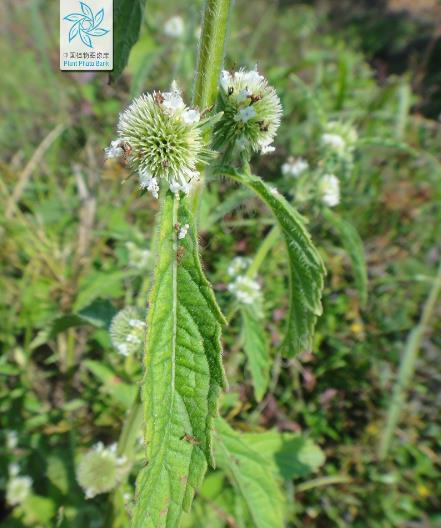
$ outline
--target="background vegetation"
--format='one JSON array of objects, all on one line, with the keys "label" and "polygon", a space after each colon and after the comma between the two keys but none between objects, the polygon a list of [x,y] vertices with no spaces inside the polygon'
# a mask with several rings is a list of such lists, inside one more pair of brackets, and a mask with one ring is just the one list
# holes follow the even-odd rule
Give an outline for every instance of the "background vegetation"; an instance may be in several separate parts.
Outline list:
[{"label": "background vegetation", "polygon": [[[282,242],[276,243],[258,271],[264,294],[264,323],[272,358],[270,388],[260,403],[255,401],[245,356],[241,317],[234,315],[224,337],[224,358],[230,387],[223,399],[221,414],[262,454],[271,452],[271,433],[255,439],[254,433],[275,430],[292,433],[275,460],[287,500],[286,526],[302,527],[441,527],[441,389],[439,308],[426,328],[398,428],[387,457],[380,461],[378,447],[391,394],[408,336],[419,322],[422,306],[434,285],[440,254],[440,77],[439,4],[426,0],[419,5],[405,1],[369,2],[236,1],[226,60],[227,68],[258,66],[279,92],[285,110],[275,153],[255,161],[253,170],[298,204],[328,269],[323,316],[319,319],[312,349],[289,362],[279,356],[286,306],[286,257]],[[79,457],[99,440],[107,445],[117,442],[140,377],[140,356],[122,357],[112,345],[108,330],[111,319],[123,306],[136,305],[143,309],[150,280],[149,245],[157,203],[142,193],[123,166],[104,162],[104,149],[113,137],[117,115],[131,99],[145,90],[166,89],[175,78],[190,100],[201,6],[196,2],[149,0],[140,38],[122,78],[110,85],[106,74],[58,72],[58,5],[52,1],[6,1],[0,7],[0,150],[1,154],[0,399],[1,424],[0,473],[1,527],[109,527],[109,497],[105,493],[87,501],[75,477]],[[272,224],[269,213],[252,196],[225,181],[210,181],[204,194],[200,220],[204,265],[224,313],[230,313],[233,305],[227,268],[235,256],[253,257]],[[280,171],[288,156],[303,156],[313,167],[325,162],[321,139],[325,123],[337,120],[351,123],[359,135],[349,164],[342,167],[341,202],[334,211],[358,230],[363,244],[368,273],[368,297],[364,305],[357,274],[338,229],[315,203],[298,200],[292,181]],[[211,471],[185,522],[187,527],[255,526],[222,470]],[[15,507],[6,501],[11,464],[18,464],[20,473],[32,477],[32,493]],[[185,26],[180,37],[167,35],[163,25],[174,15],[181,16]],[[133,493],[133,475],[125,485],[125,493]],[[127,526],[124,515],[111,526]]]}]

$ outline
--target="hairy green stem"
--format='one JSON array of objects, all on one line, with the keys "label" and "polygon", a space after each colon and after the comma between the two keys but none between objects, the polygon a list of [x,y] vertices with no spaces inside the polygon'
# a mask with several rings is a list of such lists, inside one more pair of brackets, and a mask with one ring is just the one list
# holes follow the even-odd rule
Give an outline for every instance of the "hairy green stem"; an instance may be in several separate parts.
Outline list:
[{"label": "hairy green stem", "polygon": [[[193,96],[193,106],[197,106],[203,111],[212,107],[215,103],[217,95],[218,83],[224,56],[226,38],[231,5],[231,0],[206,0],[203,15],[203,19],[198,53],[197,68]],[[194,215],[199,210],[199,206],[204,183],[202,177],[200,182],[195,186],[191,198],[191,208]]]},{"label": "hairy green stem", "polygon": [[400,416],[405,402],[407,390],[414,373],[422,339],[427,330],[430,319],[434,311],[437,299],[441,290],[441,263],[438,272],[429,295],[423,309],[420,322],[409,334],[403,356],[400,363],[397,380],[393,389],[392,396],[387,413],[385,427],[381,436],[378,448],[378,456],[381,461],[387,457],[394,434],[399,422]]}]

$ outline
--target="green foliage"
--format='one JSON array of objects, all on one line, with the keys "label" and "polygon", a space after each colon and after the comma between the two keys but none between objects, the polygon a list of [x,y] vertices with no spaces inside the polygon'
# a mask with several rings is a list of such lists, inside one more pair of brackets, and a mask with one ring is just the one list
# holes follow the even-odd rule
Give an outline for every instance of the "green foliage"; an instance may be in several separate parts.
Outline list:
[{"label": "green foliage", "polygon": [[322,312],[321,297],[325,272],[321,258],[311,241],[310,236],[304,226],[304,220],[301,216],[286,200],[277,190],[273,189],[256,176],[226,169],[222,171],[254,190],[269,207],[277,219],[285,239],[290,267],[290,286],[289,311],[286,335],[284,343],[285,352],[288,356],[292,356],[310,347],[316,319]]},{"label": "green foliage", "polygon": [[216,422],[216,461],[220,468],[224,469],[234,485],[237,492],[244,500],[253,526],[260,528],[280,528],[284,526],[284,517],[285,501],[278,481],[266,459],[256,450],[244,441],[241,435],[233,430],[225,421],[219,418]]},{"label": "green foliage", "polygon": [[128,62],[131,49],[138,40],[145,9],[146,0],[114,0],[114,68],[111,77],[115,80],[119,78]]},{"label": "green foliage", "polygon": [[[201,485],[208,463],[212,463],[212,421],[217,411],[217,402],[221,388],[225,385],[224,375],[221,360],[220,335],[223,318],[217,306],[210,286],[203,274],[200,263],[194,222],[184,200],[178,201],[169,191],[162,199],[157,242],[157,261],[153,285],[149,300],[144,377],[142,381],[148,466],[141,471],[137,484],[138,497],[133,519],[133,527],[177,526],[183,510],[188,511],[195,491]],[[185,238],[179,240],[175,224],[189,224],[190,228]]]},{"label": "green foliage", "polygon": [[366,306],[367,298],[367,272],[364,251],[363,243],[355,227],[341,217],[334,213],[330,209],[324,208],[323,213],[324,217],[331,225],[341,239],[343,246],[347,252],[351,262],[357,288],[360,294],[362,304]]},{"label": "green foliage", "polygon": [[250,372],[252,377],[255,395],[257,401],[261,401],[267,389],[269,383],[270,367],[270,360],[267,339],[265,330],[255,311],[251,308],[243,307],[241,313],[243,321],[242,334],[242,338]]}]

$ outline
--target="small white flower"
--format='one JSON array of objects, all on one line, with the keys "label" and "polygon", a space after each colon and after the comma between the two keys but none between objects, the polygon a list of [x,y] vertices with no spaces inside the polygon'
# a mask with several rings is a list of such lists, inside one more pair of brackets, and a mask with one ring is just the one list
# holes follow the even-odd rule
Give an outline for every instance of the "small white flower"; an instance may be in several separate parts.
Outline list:
[{"label": "small white flower", "polygon": [[230,85],[233,79],[233,78],[229,71],[225,70],[224,69],[221,73],[220,80],[220,84],[223,89],[223,90],[227,92]]},{"label": "small white flower", "polygon": [[340,186],[338,178],[332,174],[325,174],[322,178],[320,184],[320,189],[322,196],[322,201],[331,208],[339,204],[340,200]]},{"label": "small white flower", "polygon": [[129,325],[134,328],[142,329],[146,326],[145,322],[137,319],[130,319],[129,321]]},{"label": "small white flower", "polygon": [[149,174],[145,168],[139,170],[140,186],[143,189],[145,189],[150,192],[155,199],[159,199],[159,186],[156,178]]},{"label": "small white flower", "polygon": [[184,32],[184,23],[183,18],[178,15],[176,15],[167,20],[164,25],[164,34],[169,37],[174,38],[178,38],[182,36]]},{"label": "small white flower", "polygon": [[173,81],[171,87],[171,92],[165,92],[162,94],[163,98],[163,102],[162,104],[165,109],[169,111],[170,114],[176,114],[184,110],[186,106],[182,98],[181,93],[175,81]]},{"label": "small white flower", "polygon": [[194,109],[188,109],[182,113],[182,120],[187,124],[192,124],[196,123],[200,121],[200,112]]},{"label": "small white flower", "polygon": [[124,153],[124,151],[119,140],[116,140],[111,142],[110,146],[105,149],[105,155],[106,159],[117,159],[122,157]]},{"label": "small white flower", "polygon": [[228,286],[228,290],[233,293],[239,302],[245,304],[253,304],[259,300],[261,293],[261,289],[259,284],[255,281],[247,276],[239,275],[233,283]]},{"label": "small white flower", "polygon": [[178,234],[178,239],[184,239],[187,234],[189,228],[189,224],[184,224],[184,225],[180,227]]},{"label": "small white flower", "polygon": [[322,135],[322,142],[334,150],[340,153],[342,153],[346,147],[346,143],[343,137],[337,134],[331,133],[326,133]]},{"label": "small white flower", "polygon": [[7,482],[6,493],[6,499],[7,503],[13,506],[17,505],[23,502],[29,495],[31,491],[33,480],[28,476],[14,476]]},{"label": "small white flower", "polygon": [[16,448],[18,443],[18,436],[16,431],[12,430],[8,430],[6,433],[6,447],[10,450],[12,450]]},{"label": "small white flower", "polygon": [[244,123],[245,123],[251,119],[256,116],[256,111],[253,107],[249,106],[244,108],[239,109],[238,113],[235,116],[235,121],[240,121]]},{"label": "small white flower", "polygon": [[274,145],[270,142],[261,141],[259,144],[261,148],[261,152],[262,154],[266,154],[271,153],[275,151],[275,149]]},{"label": "small white flower", "polygon": [[280,194],[277,188],[273,186],[270,186],[270,190],[271,194],[275,195],[279,195]]},{"label": "small white flower", "polygon": [[309,168],[308,162],[302,158],[296,158],[290,157],[282,166],[281,170],[283,175],[287,175],[295,177],[299,176]]}]

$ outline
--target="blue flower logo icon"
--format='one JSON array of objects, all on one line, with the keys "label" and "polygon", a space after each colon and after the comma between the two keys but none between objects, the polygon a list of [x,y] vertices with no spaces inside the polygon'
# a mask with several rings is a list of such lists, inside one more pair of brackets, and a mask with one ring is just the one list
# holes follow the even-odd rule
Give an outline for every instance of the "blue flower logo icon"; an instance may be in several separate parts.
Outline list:
[{"label": "blue flower logo icon", "polygon": [[80,4],[82,13],[72,13],[64,17],[64,19],[74,23],[73,24],[69,32],[69,43],[79,36],[82,42],[89,48],[93,48],[92,37],[102,37],[110,31],[99,27],[103,21],[104,15],[104,9],[99,10],[95,15],[89,5],[81,1]]}]

